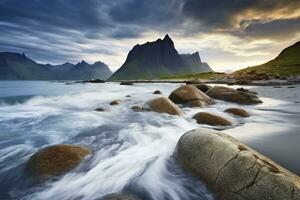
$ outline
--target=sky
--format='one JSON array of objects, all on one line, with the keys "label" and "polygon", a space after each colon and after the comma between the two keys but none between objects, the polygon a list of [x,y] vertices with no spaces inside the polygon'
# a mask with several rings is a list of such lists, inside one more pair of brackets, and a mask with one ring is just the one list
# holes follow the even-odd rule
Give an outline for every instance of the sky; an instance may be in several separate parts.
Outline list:
[{"label": "sky", "polygon": [[84,60],[90,63],[101,61],[105,63],[115,72],[124,62],[128,53],[134,45],[156,40],[167,34],[172,38],[179,53],[192,53],[199,51],[201,59],[206,62],[216,71],[231,71],[265,62],[273,58],[284,48],[300,40],[300,0],[25,0],[0,0],[0,52],[4,51],[24,53],[29,57],[41,63],[61,64],[68,61],[74,63]]}]

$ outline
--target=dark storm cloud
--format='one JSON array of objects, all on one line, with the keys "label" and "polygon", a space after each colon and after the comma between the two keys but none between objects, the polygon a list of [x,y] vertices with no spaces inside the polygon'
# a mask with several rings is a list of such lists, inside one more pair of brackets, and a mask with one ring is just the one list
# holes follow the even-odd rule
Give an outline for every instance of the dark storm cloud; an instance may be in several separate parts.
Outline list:
[{"label": "dark storm cloud", "polygon": [[[142,37],[147,32],[171,33],[179,35],[207,34],[215,32],[234,35],[238,37],[265,38],[270,37],[275,39],[285,36],[292,36],[299,31],[299,17],[281,19],[281,17],[274,18],[278,10],[287,9],[293,12],[300,6],[300,1],[296,0],[211,0],[114,0],[11,0],[0,0],[0,51],[11,51],[26,52],[35,59],[44,61],[59,62],[78,59],[84,53],[96,52],[107,55],[119,54],[108,48],[110,44],[100,46],[94,45],[95,41],[103,41]],[[256,14],[261,18],[255,18]]]}]

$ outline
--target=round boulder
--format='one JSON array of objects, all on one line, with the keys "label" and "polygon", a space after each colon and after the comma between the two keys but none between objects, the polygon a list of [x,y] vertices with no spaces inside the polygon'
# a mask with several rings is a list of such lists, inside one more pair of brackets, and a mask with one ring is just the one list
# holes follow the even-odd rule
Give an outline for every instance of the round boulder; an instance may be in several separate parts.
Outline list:
[{"label": "round boulder", "polygon": [[225,112],[238,116],[243,117],[248,117],[250,116],[248,112],[245,110],[241,108],[229,108],[224,111]]},{"label": "round boulder", "polygon": [[183,115],[183,113],[181,109],[169,99],[165,97],[161,97],[150,100],[147,104],[148,110],[160,113],[167,113],[171,115]]},{"label": "round boulder", "polygon": [[216,86],[206,91],[208,92],[204,93],[213,98],[231,102],[242,104],[255,104],[262,103],[262,102],[255,94],[248,92],[238,91],[232,88],[230,88],[222,86]]},{"label": "round boulder", "polygon": [[[199,90],[195,87],[191,85],[183,85],[176,89],[169,95],[169,99],[175,103],[183,103],[189,105],[189,102],[195,101],[199,101],[198,102],[197,104],[203,106],[209,105],[214,103],[213,100],[204,93]],[[190,107],[192,105],[195,105],[195,103],[190,103]],[[199,102],[201,101],[202,103],[200,104]]]},{"label": "round boulder", "polygon": [[284,200],[282,199],[296,200],[300,200],[300,178],[277,164],[271,160],[231,137],[221,132],[208,129],[198,129],[185,133],[179,140],[176,147],[175,156],[184,169],[195,175],[208,184],[212,190],[216,193],[216,199],[229,200],[264,200],[268,199],[273,200]]},{"label": "round boulder", "polygon": [[199,112],[192,117],[195,119],[196,119],[197,123],[201,124],[205,124],[213,126],[228,126],[232,125],[232,123],[226,119],[220,116],[215,115],[210,113],[204,112]]},{"label": "round boulder", "polygon": [[30,172],[37,175],[44,176],[59,175],[69,171],[76,167],[83,159],[87,155],[91,154],[91,151],[85,147],[80,146],[76,145],[61,144],[57,145],[50,146],[40,150],[34,154],[28,161],[27,166]]},{"label": "round boulder", "polygon": [[140,199],[136,197],[136,196],[128,194],[112,193],[100,198],[99,200],[138,200]]}]

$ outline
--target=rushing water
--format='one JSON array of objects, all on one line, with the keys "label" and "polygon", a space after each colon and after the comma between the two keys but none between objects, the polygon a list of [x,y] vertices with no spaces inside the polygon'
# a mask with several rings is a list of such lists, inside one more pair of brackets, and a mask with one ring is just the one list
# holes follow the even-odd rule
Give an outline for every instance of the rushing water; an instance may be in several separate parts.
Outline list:
[{"label": "rushing water", "polygon": [[[204,126],[197,125],[191,118],[197,111],[204,110],[216,113],[225,117],[234,122],[233,128],[226,132],[245,141],[252,141],[243,136],[250,129],[249,137],[261,132],[261,126],[268,124],[273,125],[283,117],[270,114],[275,112],[266,109],[285,102],[267,99],[269,103],[258,106],[243,106],[251,112],[252,117],[245,119],[236,118],[222,112],[226,108],[233,105],[219,100],[213,107],[203,108],[182,108],[186,115],[182,117],[150,112],[133,112],[130,107],[136,104],[143,104],[148,100],[157,96],[152,94],[154,90],[160,89],[165,96],[180,84],[136,84],[132,86],[122,86],[116,83],[92,84],[77,84],[67,85],[61,82],[23,81],[1,81],[0,86],[0,199],[45,199],[60,200],[79,199],[94,200],[106,194],[117,192],[132,193],[146,200],[174,200],[187,199],[207,200],[214,199],[212,194],[207,188],[205,184],[189,175],[181,169],[172,156],[176,143],[182,134],[189,130]],[[26,162],[34,152],[45,146],[59,143],[78,144],[88,146],[94,152],[80,166],[63,176],[56,177],[51,180],[40,182],[31,179],[24,169]],[[121,104],[116,106],[109,106],[110,101],[120,99],[126,100]],[[109,109],[105,112],[97,112],[93,110],[99,106]],[[280,130],[280,126],[274,126],[268,130]],[[254,147],[258,143],[252,143]]]}]

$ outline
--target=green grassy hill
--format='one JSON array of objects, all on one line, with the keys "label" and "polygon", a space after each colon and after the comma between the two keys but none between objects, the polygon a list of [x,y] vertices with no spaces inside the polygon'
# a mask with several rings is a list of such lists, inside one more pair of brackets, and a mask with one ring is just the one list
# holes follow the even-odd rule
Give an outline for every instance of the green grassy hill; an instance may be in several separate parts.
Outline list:
[{"label": "green grassy hill", "polygon": [[298,42],[291,46],[285,49],[274,59],[268,62],[261,65],[250,67],[234,72],[234,74],[248,73],[249,72],[254,71],[257,73],[266,73],[270,75],[288,76],[293,75],[300,75],[300,41],[298,41]]}]

